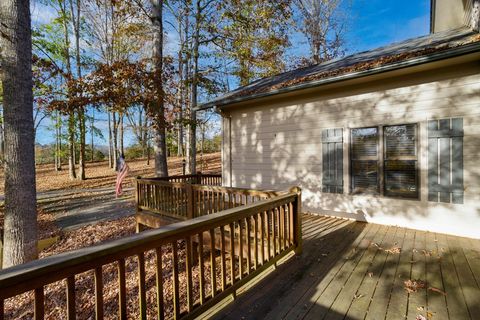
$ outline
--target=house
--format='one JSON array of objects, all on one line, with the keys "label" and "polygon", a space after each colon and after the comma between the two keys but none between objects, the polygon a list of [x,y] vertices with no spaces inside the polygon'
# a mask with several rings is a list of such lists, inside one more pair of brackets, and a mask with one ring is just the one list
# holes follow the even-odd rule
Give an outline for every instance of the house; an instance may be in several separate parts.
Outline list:
[{"label": "house", "polygon": [[223,144],[222,145],[223,186],[270,189],[283,189],[294,184],[302,188],[303,211],[377,223],[470,237],[480,238],[480,36],[478,32],[478,1],[433,0],[432,4],[431,33],[425,36],[261,79],[202,105],[198,109],[213,108],[222,115]]}]

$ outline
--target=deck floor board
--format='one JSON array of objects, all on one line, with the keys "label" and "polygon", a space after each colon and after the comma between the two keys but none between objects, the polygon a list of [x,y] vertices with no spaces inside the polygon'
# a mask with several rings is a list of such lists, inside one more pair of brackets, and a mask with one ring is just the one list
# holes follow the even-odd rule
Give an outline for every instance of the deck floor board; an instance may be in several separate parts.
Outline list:
[{"label": "deck floor board", "polygon": [[[346,319],[350,320],[365,319],[414,319],[420,315],[430,319],[474,319],[480,312],[480,250],[480,240],[456,237],[391,226],[383,226],[327,217],[305,215],[303,222],[303,254],[278,265],[276,270],[265,277],[253,287],[240,295],[230,304],[216,314],[214,319]],[[405,290],[405,280],[424,280],[427,286],[410,293]]]}]

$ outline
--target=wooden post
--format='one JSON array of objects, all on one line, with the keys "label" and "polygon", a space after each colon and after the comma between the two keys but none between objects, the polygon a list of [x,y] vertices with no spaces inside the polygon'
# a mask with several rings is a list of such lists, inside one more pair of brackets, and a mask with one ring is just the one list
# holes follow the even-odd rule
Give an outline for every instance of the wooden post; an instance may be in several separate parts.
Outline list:
[{"label": "wooden post", "polygon": [[187,195],[187,218],[189,219],[193,219],[195,215],[194,212],[195,203],[194,198],[193,186],[190,184],[185,184],[186,191]]},{"label": "wooden post", "polygon": [[197,172],[197,182],[195,183],[199,184],[202,184],[202,172],[198,171],[200,172]]},{"label": "wooden post", "polygon": [[[137,176],[135,180],[135,198],[136,214],[141,211],[140,204],[139,202],[141,198],[140,194],[139,181],[141,178],[141,176]],[[136,233],[143,231],[143,229],[141,225],[139,223],[137,219],[136,220]]]},{"label": "wooden post", "polygon": [[295,202],[292,207],[293,207],[294,230],[294,239],[296,247],[295,252],[299,256],[302,252],[302,245],[301,214],[301,188],[297,187],[294,187],[289,190],[292,193],[296,193],[297,195]]}]

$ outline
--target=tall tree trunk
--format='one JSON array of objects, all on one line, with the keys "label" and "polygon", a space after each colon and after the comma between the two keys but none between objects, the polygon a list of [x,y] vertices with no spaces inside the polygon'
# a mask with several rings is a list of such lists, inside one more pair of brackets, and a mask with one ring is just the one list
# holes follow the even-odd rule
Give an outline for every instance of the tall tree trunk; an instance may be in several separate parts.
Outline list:
[{"label": "tall tree trunk", "polygon": [[155,172],[156,176],[168,176],[166,140],[166,129],[165,116],[164,97],[162,76],[163,68],[163,0],[152,0],[152,22],[154,26],[153,56],[156,80],[155,82],[157,97],[156,102],[149,106],[153,121],[155,160]]},{"label": "tall tree trunk", "polygon": [[189,120],[188,132],[189,144],[187,162],[188,174],[196,174],[196,130],[197,122],[195,109],[197,105],[198,79],[198,71],[199,49],[200,34],[201,12],[201,7],[200,0],[196,1],[195,27],[193,41],[193,73],[192,77],[191,98],[189,110],[190,119]]},{"label": "tall tree trunk", "polygon": [[[75,39],[75,54],[77,74],[77,78],[79,81],[82,77],[81,59],[80,46],[80,37],[81,5],[81,0],[76,0],[74,5],[74,1],[70,0],[70,4],[72,21]],[[78,177],[81,181],[86,179],[85,168],[86,131],[85,116],[85,110],[84,106],[80,106],[78,110],[79,138],[79,148],[80,146],[79,155],[79,173]]]},{"label": "tall tree trunk", "polygon": [[61,120],[60,113],[58,110],[56,113],[55,120],[56,118],[55,129],[56,134],[55,141],[55,169],[56,171],[60,171],[62,169],[61,164]]},{"label": "tall tree trunk", "polygon": [[122,112],[120,112],[119,115],[119,136],[120,150],[120,154],[123,155],[124,155],[124,116]]},{"label": "tall tree trunk", "polygon": [[94,162],[94,157],[95,153],[94,146],[94,131],[95,113],[95,109],[92,109],[92,114],[90,130],[91,136],[91,162]]},{"label": "tall tree trunk", "polygon": [[3,267],[8,267],[26,262],[37,258],[37,225],[34,144],[32,60],[31,24],[30,11],[30,0],[1,0],[0,5],[0,63],[2,67],[1,79],[3,87],[3,94],[5,129],[5,191]]},{"label": "tall tree trunk", "polygon": [[116,112],[112,112],[113,132],[113,169],[116,171],[118,168],[117,169],[118,150],[118,124],[116,118]]},{"label": "tall tree trunk", "polygon": [[108,122],[108,132],[109,150],[109,155],[108,153],[109,159],[109,167],[112,168],[114,167],[113,158],[113,145],[112,132],[111,115],[107,108]]},{"label": "tall tree trunk", "polygon": [[69,149],[69,176],[71,180],[75,179],[76,178],[75,157],[75,118],[72,110],[69,115],[68,122],[68,127]]},{"label": "tall tree trunk", "polygon": [[179,86],[177,94],[178,120],[177,123],[177,156],[181,157],[184,155],[183,144],[184,129],[183,108],[184,102],[183,98],[184,80],[183,74],[184,54],[184,50],[185,38],[183,30],[183,15],[179,14],[178,21],[178,28],[180,43],[178,54],[178,80]]},{"label": "tall tree trunk", "polygon": [[2,113],[0,124],[0,157],[3,161],[5,155],[5,151],[4,134],[4,117]]}]

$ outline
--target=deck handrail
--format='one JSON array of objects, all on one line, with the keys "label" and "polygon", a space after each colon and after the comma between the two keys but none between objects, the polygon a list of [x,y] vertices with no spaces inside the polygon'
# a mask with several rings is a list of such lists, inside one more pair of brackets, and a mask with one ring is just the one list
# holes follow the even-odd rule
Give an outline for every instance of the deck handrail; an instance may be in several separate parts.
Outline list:
[{"label": "deck handrail", "polygon": [[[167,274],[173,277],[173,315],[175,319],[192,317],[200,314],[221,300],[290,252],[301,253],[301,232],[300,215],[301,193],[299,188],[292,188],[288,193],[254,203],[191,219],[97,245],[41,259],[0,271],[0,319],[4,316],[4,300],[22,293],[34,290],[35,302],[34,307],[36,319],[44,319],[44,286],[62,280],[66,280],[67,310],[69,320],[75,318],[75,276],[86,271],[94,270],[96,311],[97,320],[103,318],[103,298],[102,267],[111,263],[117,263],[119,272],[119,293],[119,319],[126,319],[125,259],[136,255],[138,262],[140,318],[146,318],[145,260],[145,252],[155,250],[157,258],[156,270],[161,273],[156,283],[157,293],[163,280],[162,257],[161,246],[172,246],[173,272]],[[185,241],[186,277],[187,284],[185,293],[188,298],[184,308],[180,304],[178,271],[178,241]],[[205,274],[204,249],[205,239],[209,239],[210,265],[212,290],[208,296],[205,290]],[[192,283],[192,272],[194,265],[200,269],[199,285],[201,291],[198,298],[193,298]],[[219,249],[220,255],[221,285],[216,279],[219,273],[216,265],[215,250],[211,248]],[[157,306],[160,318],[164,317],[163,291],[161,291],[162,298]],[[230,281],[227,282],[226,255],[230,251]],[[192,244],[195,240],[198,245],[198,262],[191,259],[194,255]],[[216,238],[219,238],[220,248],[216,247]],[[226,247],[226,238],[229,238],[229,251]]]},{"label": "deck handrail", "polygon": [[222,175],[218,174],[206,173],[199,172],[195,174],[177,175],[162,177],[139,178],[143,180],[157,181],[180,182],[186,183],[197,184],[217,186],[221,186],[222,180]]},{"label": "deck handrail", "polygon": [[285,193],[285,191],[263,190],[205,185],[182,182],[169,182],[166,176],[164,180],[157,178],[142,178],[138,177],[135,182],[136,190],[136,203],[137,213],[143,210],[169,217],[182,220],[189,219],[203,215],[221,211],[230,208],[271,198]]}]

